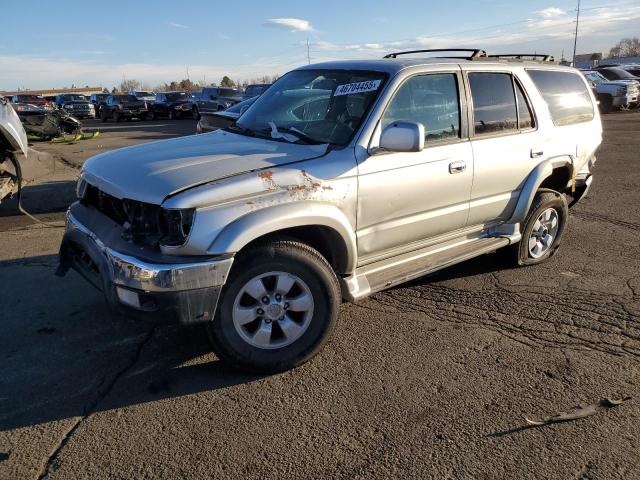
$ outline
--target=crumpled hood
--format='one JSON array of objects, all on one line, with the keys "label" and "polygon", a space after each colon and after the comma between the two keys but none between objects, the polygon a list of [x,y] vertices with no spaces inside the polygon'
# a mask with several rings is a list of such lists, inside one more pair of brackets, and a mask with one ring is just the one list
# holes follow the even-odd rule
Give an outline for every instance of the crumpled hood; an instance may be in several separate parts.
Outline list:
[{"label": "crumpled hood", "polygon": [[244,136],[219,130],[208,134],[196,135],[133,146],[98,155],[85,162],[82,173],[84,179],[110,195],[159,205],[169,196],[192,187],[234,175],[318,157],[326,153],[326,145],[301,145]]}]

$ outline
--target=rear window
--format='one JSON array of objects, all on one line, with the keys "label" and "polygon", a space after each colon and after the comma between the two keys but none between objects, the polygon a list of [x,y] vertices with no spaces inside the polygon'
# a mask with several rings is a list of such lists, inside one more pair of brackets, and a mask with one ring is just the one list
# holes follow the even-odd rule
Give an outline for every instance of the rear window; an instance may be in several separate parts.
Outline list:
[{"label": "rear window", "polygon": [[594,118],[594,110],[587,86],[583,79],[577,74],[569,72],[537,70],[528,70],[529,75],[547,103],[553,121],[556,126],[570,125],[589,121]]}]

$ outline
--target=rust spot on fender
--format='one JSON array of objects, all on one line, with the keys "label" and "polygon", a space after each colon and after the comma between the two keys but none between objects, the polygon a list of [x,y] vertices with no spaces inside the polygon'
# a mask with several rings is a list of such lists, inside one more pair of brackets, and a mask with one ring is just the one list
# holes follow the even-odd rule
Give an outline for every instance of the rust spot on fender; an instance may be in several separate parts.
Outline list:
[{"label": "rust spot on fender", "polygon": [[267,170],[262,172],[258,173],[258,177],[262,179],[266,186],[268,190],[274,190],[278,189],[278,185],[277,184],[273,179],[273,172]]}]

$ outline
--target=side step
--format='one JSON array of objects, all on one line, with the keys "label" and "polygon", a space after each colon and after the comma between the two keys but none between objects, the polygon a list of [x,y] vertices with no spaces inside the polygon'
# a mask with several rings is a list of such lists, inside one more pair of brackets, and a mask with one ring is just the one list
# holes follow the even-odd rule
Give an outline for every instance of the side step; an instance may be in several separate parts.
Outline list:
[{"label": "side step", "polygon": [[510,239],[505,237],[482,237],[480,238],[464,238],[410,252],[364,266],[357,269],[355,274],[343,280],[343,294],[348,301],[356,301],[373,293],[414,279],[477,256],[494,251],[511,243]]}]

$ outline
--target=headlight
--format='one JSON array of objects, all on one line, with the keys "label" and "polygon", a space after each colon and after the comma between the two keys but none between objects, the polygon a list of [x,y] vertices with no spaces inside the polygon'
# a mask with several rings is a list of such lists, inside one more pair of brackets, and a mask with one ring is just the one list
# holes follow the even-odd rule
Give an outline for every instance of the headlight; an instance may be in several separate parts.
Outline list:
[{"label": "headlight", "polygon": [[89,104],[89,110],[94,110],[95,108],[93,104]]},{"label": "headlight", "polygon": [[617,90],[617,94],[618,96],[622,96],[626,95],[627,91],[627,87],[619,87]]},{"label": "headlight", "polygon": [[160,212],[159,219],[159,230],[161,235],[160,244],[164,246],[181,246],[187,241],[195,216],[195,209],[166,209],[162,208]]},{"label": "headlight", "polygon": [[87,189],[87,182],[81,177],[80,177],[77,182],[76,187],[76,194],[78,199],[82,200],[84,197],[86,193]]},{"label": "headlight", "polygon": [[74,108],[73,104],[65,104],[64,106],[63,104],[63,108],[68,109],[72,109]]}]

